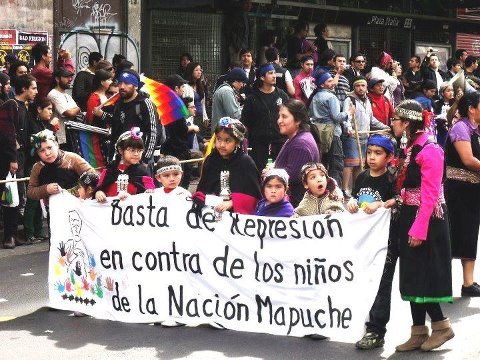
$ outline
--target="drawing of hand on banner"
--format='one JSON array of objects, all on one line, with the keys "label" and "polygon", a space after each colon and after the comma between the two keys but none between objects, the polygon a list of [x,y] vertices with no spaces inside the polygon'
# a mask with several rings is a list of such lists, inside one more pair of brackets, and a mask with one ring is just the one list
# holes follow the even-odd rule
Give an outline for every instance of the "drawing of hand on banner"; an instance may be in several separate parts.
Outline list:
[{"label": "drawing of hand on banner", "polygon": [[94,297],[103,298],[103,287],[107,287],[111,290],[106,284],[102,284],[101,276],[95,271],[96,263],[94,255],[87,250],[81,238],[82,220],[77,211],[73,210],[68,212],[68,220],[70,227],[70,237],[66,242],[60,241],[57,248],[58,252],[55,256],[57,257],[57,262],[53,264],[55,275],[60,279],[55,282],[54,288],[62,297],[65,300],[94,305],[96,301]]}]

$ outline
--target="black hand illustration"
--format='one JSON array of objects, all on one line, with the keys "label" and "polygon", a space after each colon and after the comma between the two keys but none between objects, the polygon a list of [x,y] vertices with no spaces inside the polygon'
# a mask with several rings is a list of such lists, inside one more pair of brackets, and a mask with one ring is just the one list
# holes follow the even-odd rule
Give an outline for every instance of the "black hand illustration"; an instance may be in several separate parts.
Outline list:
[{"label": "black hand illustration", "polygon": [[77,260],[75,269],[74,271],[76,275],[80,276],[82,273],[80,265],[80,261],[78,261]]},{"label": "black hand illustration", "polygon": [[60,252],[61,256],[65,256],[66,254],[65,245],[63,241],[59,243],[59,247],[57,248]]}]

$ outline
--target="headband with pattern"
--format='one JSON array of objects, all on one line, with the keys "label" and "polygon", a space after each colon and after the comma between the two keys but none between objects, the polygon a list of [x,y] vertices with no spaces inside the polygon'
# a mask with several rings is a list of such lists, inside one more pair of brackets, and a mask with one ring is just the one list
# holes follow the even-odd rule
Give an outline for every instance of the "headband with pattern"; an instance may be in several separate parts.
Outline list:
[{"label": "headband with pattern", "polygon": [[171,171],[176,171],[183,172],[181,166],[179,165],[166,165],[168,166],[159,167],[161,168],[157,169],[156,174],[157,175],[163,174],[163,173]]},{"label": "headband with pattern", "polygon": [[405,100],[399,104],[395,109],[395,115],[403,119],[415,121],[423,121],[423,119],[422,112],[417,111],[403,108],[403,105],[407,105],[413,103],[419,104],[414,100]]},{"label": "headband with pattern", "polygon": [[123,141],[129,138],[134,138],[132,139],[138,140],[142,139],[143,133],[141,132],[139,127],[132,127],[130,131],[127,131],[121,134],[118,139],[114,147],[118,149],[119,144]]},{"label": "headband with pattern", "polygon": [[234,137],[241,142],[243,141],[245,135],[242,131],[237,128],[237,125],[243,124],[238,120],[230,118],[231,117],[222,117],[219,121],[218,125],[223,128],[227,128],[232,129]]},{"label": "headband with pattern", "polygon": [[264,183],[266,179],[272,176],[276,176],[280,177],[288,186],[289,178],[289,176],[286,170],[277,168],[273,168],[275,169],[271,169],[266,172],[263,178]]}]

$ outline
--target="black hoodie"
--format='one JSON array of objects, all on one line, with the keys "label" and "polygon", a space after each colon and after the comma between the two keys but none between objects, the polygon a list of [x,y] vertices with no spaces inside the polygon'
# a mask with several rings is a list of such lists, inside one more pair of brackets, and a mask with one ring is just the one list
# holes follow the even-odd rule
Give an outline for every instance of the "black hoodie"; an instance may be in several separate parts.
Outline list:
[{"label": "black hoodie", "polygon": [[120,98],[115,105],[112,122],[109,156],[111,160],[116,152],[115,148],[115,144],[119,137],[122,133],[131,130],[132,127],[139,127],[143,134],[143,138],[145,145],[142,161],[147,162],[152,158],[156,143],[162,144],[164,140],[162,125],[161,125],[156,107],[150,99],[150,98],[142,93],[138,93],[137,97],[131,101],[126,103]]}]

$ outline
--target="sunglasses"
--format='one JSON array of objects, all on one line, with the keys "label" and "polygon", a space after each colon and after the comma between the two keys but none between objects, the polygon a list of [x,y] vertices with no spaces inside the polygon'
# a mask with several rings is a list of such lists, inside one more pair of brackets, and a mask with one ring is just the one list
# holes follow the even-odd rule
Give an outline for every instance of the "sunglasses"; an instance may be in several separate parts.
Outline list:
[{"label": "sunglasses", "polygon": [[364,63],[367,61],[363,60],[354,60],[355,63]]}]

